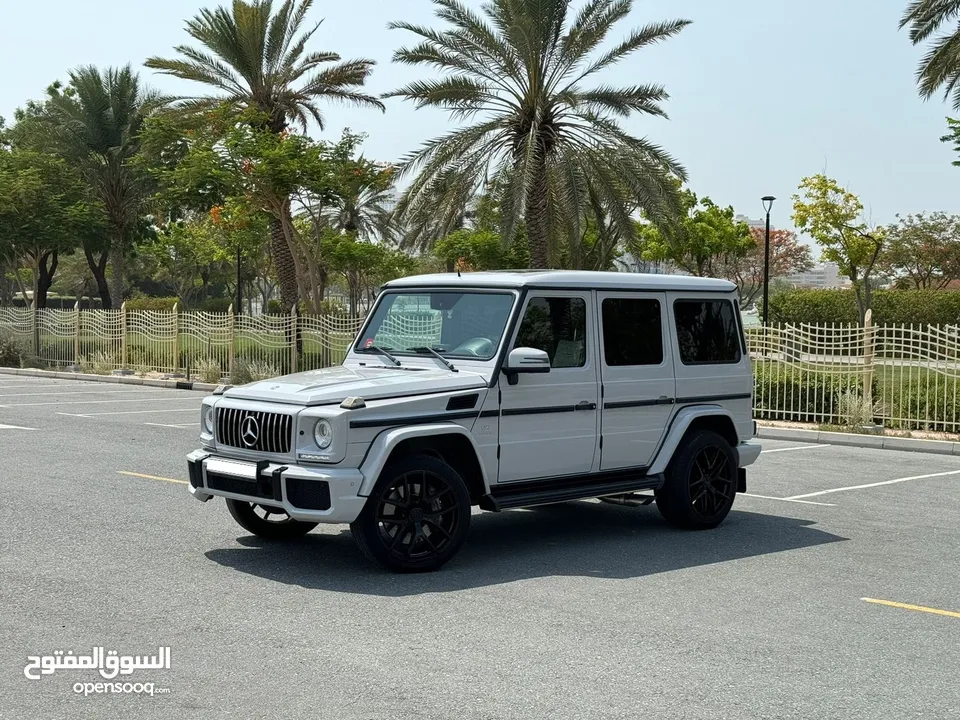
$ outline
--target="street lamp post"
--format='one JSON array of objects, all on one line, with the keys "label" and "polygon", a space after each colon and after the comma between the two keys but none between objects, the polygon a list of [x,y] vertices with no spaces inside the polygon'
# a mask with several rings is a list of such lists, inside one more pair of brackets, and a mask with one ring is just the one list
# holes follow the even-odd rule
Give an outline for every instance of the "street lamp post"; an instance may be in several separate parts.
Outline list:
[{"label": "street lamp post", "polygon": [[238,243],[237,249],[236,268],[236,300],[235,315],[241,315],[242,313],[241,273],[241,247]]},{"label": "street lamp post", "polygon": [[766,326],[768,322],[769,283],[770,247],[770,213],[774,202],[776,198],[772,196],[764,196],[762,200],[766,213],[765,238],[764,261],[763,309],[762,325]]}]

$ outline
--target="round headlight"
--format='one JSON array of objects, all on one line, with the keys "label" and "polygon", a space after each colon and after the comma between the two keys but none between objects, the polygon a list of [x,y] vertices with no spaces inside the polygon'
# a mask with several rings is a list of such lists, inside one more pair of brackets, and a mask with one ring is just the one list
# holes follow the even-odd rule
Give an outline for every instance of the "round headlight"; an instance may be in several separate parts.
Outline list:
[{"label": "round headlight", "polygon": [[316,424],[314,430],[314,436],[317,446],[321,449],[328,449],[332,443],[333,437],[333,430],[331,424],[326,420],[321,419]]},{"label": "round headlight", "polygon": [[202,411],[202,426],[204,431],[208,434],[213,435],[214,433],[214,408],[209,405],[204,405]]}]

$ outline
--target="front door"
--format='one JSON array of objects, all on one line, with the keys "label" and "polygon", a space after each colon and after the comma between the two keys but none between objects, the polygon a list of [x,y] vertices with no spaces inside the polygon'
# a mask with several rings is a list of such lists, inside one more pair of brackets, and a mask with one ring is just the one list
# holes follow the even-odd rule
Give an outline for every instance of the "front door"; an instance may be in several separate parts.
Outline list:
[{"label": "front door", "polygon": [[546,351],[551,358],[551,371],[543,374],[518,374],[516,385],[511,385],[502,373],[499,382],[501,397],[499,483],[589,473],[594,469],[599,423],[599,396],[595,314],[592,292],[543,292],[528,293],[521,321],[508,348],[529,347]]},{"label": "front door", "polygon": [[626,293],[605,292],[597,294],[601,347],[600,362],[603,397],[601,421],[601,470],[648,466],[660,443],[674,407],[675,389],[673,354],[670,348],[670,333],[665,331],[668,326],[668,316],[665,293]]}]

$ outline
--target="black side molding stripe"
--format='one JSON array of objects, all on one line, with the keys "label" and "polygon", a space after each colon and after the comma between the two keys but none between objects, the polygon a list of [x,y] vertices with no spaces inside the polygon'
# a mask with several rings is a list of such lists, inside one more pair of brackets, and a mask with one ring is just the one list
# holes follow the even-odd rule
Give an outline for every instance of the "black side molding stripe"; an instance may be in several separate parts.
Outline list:
[{"label": "black side molding stripe", "polygon": [[531,407],[527,408],[510,408],[502,410],[502,416],[508,416],[561,413],[590,410],[596,410],[596,404],[591,404],[580,407],[573,405],[561,406]]},{"label": "black side molding stripe", "polygon": [[376,418],[351,420],[349,424],[350,428],[364,428],[398,426],[420,424],[466,419],[475,419],[479,414],[475,411],[434,414],[429,415],[383,418]]},{"label": "black side molding stripe", "polygon": [[479,417],[482,418],[495,417],[499,416],[500,412],[499,410],[485,410],[480,413]]},{"label": "black side molding stripe", "polygon": [[702,396],[697,396],[677,398],[676,401],[679,404],[719,401],[728,400],[735,400],[752,399],[752,393],[741,393],[739,394],[716,395]]},{"label": "black side molding stripe", "polygon": [[744,394],[717,395],[674,398],[650,399],[630,401],[617,401],[604,403],[603,408],[608,410],[640,407],[647,407],[659,405],[680,404],[688,404],[704,402],[711,402],[729,400],[751,399],[752,395],[748,393]]}]

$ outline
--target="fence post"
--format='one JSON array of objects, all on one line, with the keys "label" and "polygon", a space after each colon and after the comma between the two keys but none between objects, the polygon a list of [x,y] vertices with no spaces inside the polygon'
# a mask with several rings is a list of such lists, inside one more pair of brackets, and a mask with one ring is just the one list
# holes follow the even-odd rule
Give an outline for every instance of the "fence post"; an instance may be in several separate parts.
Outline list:
[{"label": "fence post", "polygon": [[179,329],[179,311],[178,309],[179,303],[175,302],[172,312],[173,312],[173,337],[174,341],[173,364],[173,372],[179,372],[180,354]]},{"label": "fence post", "polygon": [[297,306],[295,303],[291,309],[290,320],[291,318],[291,332],[287,335],[290,339],[290,352],[291,374],[297,372],[298,350],[298,311]]},{"label": "fence post", "polygon": [[874,342],[872,322],[872,310],[868,309],[865,315],[863,328],[864,334],[864,379],[863,396],[864,400],[872,409],[873,405],[872,388],[874,370]]},{"label": "fence post", "polygon": [[32,328],[34,356],[38,358],[40,357],[40,317],[41,310],[36,307],[36,300],[34,299],[32,315]]},{"label": "fence post", "polygon": [[235,351],[236,337],[236,316],[232,302],[228,309],[229,323],[229,330],[230,334],[227,352],[228,352],[228,365],[227,369],[228,373],[228,377],[232,378],[234,374]]},{"label": "fence post", "polygon": [[80,349],[81,316],[80,303],[78,300],[75,304],[75,323],[74,346],[74,365],[79,367]]},{"label": "fence post", "polygon": [[124,301],[121,305],[120,311],[121,319],[121,368],[126,368],[127,364],[128,349],[127,334],[127,317],[126,302]]}]

